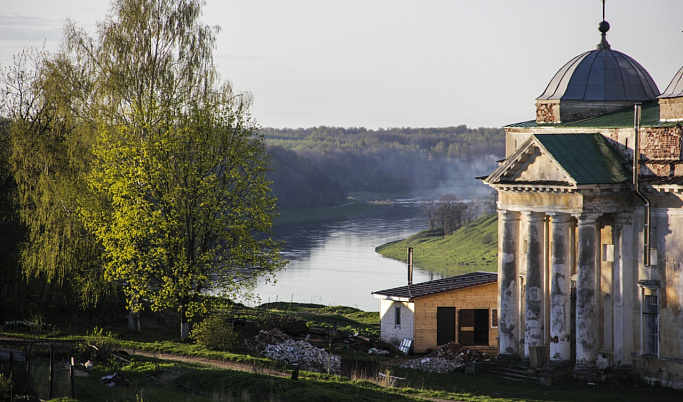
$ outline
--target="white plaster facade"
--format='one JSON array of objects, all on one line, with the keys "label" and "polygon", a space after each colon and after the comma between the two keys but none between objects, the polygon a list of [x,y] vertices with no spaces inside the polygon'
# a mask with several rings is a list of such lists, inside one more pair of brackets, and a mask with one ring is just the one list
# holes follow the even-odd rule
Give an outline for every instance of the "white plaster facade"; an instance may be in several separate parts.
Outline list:
[{"label": "white plaster facade", "polygon": [[[415,306],[414,302],[397,301],[384,299],[380,300],[380,337],[383,341],[398,347],[401,343],[403,339],[414,339],[414,314]],[[396,317],[396,309],[399,309],[400,319],[398,324]]]}]

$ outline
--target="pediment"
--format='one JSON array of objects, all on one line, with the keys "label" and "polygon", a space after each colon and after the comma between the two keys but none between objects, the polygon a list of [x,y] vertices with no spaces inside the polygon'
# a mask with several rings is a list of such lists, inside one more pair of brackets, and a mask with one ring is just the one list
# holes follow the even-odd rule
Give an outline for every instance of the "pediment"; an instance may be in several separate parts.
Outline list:
[{"label": "pediment", "polygon": [[576,185],[576,183],[555,158],[540,145],[533,135],[494,171],[484,182],[490,184],[505,183],[512,184],[517,183],[521,184],[548,183],[552,183],[557,185],[572,186]]}]

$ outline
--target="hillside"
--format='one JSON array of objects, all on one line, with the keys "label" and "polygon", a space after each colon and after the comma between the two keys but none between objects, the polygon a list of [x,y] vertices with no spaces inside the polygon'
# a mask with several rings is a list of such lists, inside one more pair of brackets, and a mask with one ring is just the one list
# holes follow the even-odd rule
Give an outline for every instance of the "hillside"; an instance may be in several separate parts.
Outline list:
[{"label": "hillside", "polygon": [[407,261],[407,247],[413,247],[414,264],[419,267],[447,275],[455,275],[478,271],[497,272],[497,214],[490,214],[481,217],[472,223],[462,227],[449,236],[442,236],[436,231],[424,231],[405,239],[385,244],[376,248],[376,251],[384,256],[402,261]]},{"label": "hillside", "polygon": [[476,198],[486,194],[491,190],[474,178],[490,173],[504,153],[504,131],[499,128],[469,128],[462,125],[455,127],[431,128],[399,128],[372,130],[357,128],[316,127],[305,129],[281,129],[265,128],[261,130],[271,158],[271,170],[267,175],[281,210],[335,206],[343,203],[346,197],[372,193],[372,199],[416,197],[438,197],[458,189],[457,196],[465,199]]}]

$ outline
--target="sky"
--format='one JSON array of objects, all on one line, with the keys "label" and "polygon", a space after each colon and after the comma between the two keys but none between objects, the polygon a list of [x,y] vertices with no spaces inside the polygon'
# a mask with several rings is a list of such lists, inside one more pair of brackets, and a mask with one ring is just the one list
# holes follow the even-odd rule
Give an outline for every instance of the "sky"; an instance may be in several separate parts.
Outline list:
[{"label": "sky", "polygon": [[[404,127],[439,127],[465,125],[472,127],[497,127],[535,118],[535,98],[541,94],[554,74],[575,55],[594,49],[601,39],[597,27],[602,18],[602,0],[589,0],[206,0],[202,22],[222,27],[213,58],[223,79],[230,81],[236,90],[252,92],[254,99],[252,114],[261,127],[290,128],[324,126],[379,128]],[[683,0],[607,0],[606,19],[611,25],[607,38],[613,48],[632,57],[648,70],[662,92],[683,64]],[[31,47],[56,51],[61,43],[63,22],[69,17],[94,35],[97,21],[103,20],[110,8],[109,0],[0,0],[0,66],[10,65],[14,54]]]}]

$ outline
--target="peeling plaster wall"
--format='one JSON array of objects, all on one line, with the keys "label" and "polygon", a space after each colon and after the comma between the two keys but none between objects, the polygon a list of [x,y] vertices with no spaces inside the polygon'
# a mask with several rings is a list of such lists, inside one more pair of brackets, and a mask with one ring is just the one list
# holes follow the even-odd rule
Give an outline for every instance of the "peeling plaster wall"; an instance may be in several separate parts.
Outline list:
[{"label": "peeling plaster wall", "polygon": [[546,154],[536,154],[528,163],[525,170],[524,170],[518,175],[517,180],[525,181],[528,180],[554,180],[558,181],[567,180],[566,174],[559,169],[550,159]]},{"label": "peeling plaster wall", "polygon": [[660,119],[663,121],[679,121],[683,120],[683,98],[679,97],[675,98],[659,98],[660,114]]},{"label": "peeling plaster wall", "polygon": [[657,263],[661,278],[663,287],[660,291],[660,357],[680,359],[683,363],[683,220],[683,213],[677,210],[668,212],[665,216],[657,215],[656,220],[656,240],[658,259]]}]

